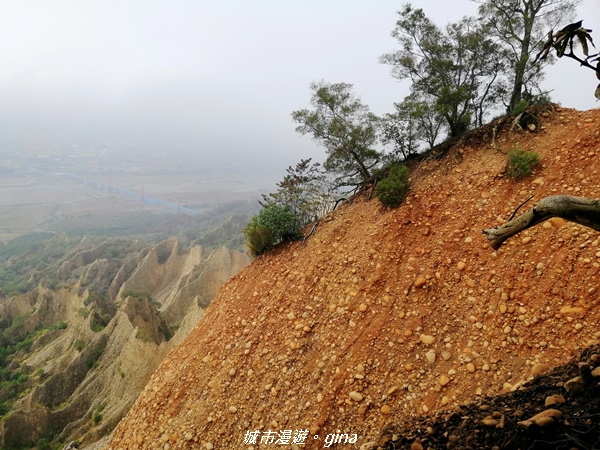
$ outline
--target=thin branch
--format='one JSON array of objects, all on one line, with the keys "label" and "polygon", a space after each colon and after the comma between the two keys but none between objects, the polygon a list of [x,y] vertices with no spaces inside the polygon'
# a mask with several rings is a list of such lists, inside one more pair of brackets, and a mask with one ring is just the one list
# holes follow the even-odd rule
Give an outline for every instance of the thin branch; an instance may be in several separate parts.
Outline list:
[{"label": "thin branch", "polygon": [[514,217],[521,207],[531,200],[534,196],[532,194],[530,197],[523,202],[516,208],[511,216],[508,220],[509,223]]}]

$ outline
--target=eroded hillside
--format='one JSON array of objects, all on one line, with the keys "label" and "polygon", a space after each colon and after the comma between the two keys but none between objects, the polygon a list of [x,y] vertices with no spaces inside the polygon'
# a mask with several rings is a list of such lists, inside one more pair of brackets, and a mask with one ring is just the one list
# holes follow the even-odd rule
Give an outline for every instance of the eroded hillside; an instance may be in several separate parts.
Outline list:
[{"label": "eroded hillside", "polygon": [[[188,337],[164,360],[126,417],[120,422],[107,448],[115,450],[160,448],[191,449],[288,448],[351,448],[370,447],[386,424],[458,406],[480,396],[508,391],[533,376],[569,360],[574,354],[600,337],[598,300],[600,257],[600,235],[592,230],[554,219],[522,233],[495,252],[480,231],[506,221],[521,202],[533,195],[532,203],[548,195],[561,193],[598,198],[600,191],[600,110],[580,112],[558,108],[546,114],[538,133],[511,132],[506,128],[479,134],[479,144],[459,143],[439,159],[429,158],[412,171],[412,192],[397,210],[384,210],[378,201],[360,197],[340,207],[322,222],[313,236],[260,257],[220,289],[205,315]],[[540,153],[543,163],[533,176],[518,182],[505,178],[506,152],[516,147]],[[335,433],[353,441],[349,444],[331,443]],[[304,440],[299,438],[301,430],[309,430]]]},{"label": "eroded hillside", "polygon": [[124,240],[109,240],[94,246],[85,239],[53,270],[53,276],[28,293],[11,297],[0,304],[0,317],[7,326],[2,333],[2,350],[9,353],[6,371],[19,375],[17,383],[3,382],[0,392],[5,410],[0,425],[0,449],[30,447],[43,442],[67,442],[75,440],[88,446],[110,432],[129,408],[148,380],[150,375],[167,353],[186,336],[203,314],[219,286],[249,263],[247,255],[222,248],[207,254],[200,246],[183,249],[175,239],[168,240],[148,249]]}]

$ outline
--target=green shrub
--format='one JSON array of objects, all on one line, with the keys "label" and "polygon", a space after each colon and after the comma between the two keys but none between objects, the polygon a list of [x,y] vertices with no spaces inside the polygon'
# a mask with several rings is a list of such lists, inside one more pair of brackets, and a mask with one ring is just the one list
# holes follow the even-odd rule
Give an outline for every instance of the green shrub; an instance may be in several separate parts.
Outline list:
[{"label": "green shrub", "polygon": [[46,438],[43,438],[39,439],[36,445],[37,450],[51,450],[52,448],[50,441]]},{"label": "green shrub", "polygon": [[105,407],[105,403],[102,403],[98,405],[93,413],[92,418],[93,423],[96,425],[101,422],[102,418],[103,418],[102,414],[101,414]]},{"label": "green shrub", "polygon": [[84,340],[80,339],[77,339],[74,344],[75,349],[80,352],[87,346],[87,344]]},{"label": "green shrub", "polygon": [[267,204],[250,222],[246,227],[244,231],[245,240],[250,251],[255,256],[262,254],[285,240],[294,240],[300,238],[302,235],[299,228],[299,222],[298,218],[289,208],[275,204]]},{"label": "green shrub", "polygon": [[49,326],[51,327],[47,328],[51,331],[58,330],[62,330],[67,328],[68,326],[69,325],[65,322],[63,321],[59,321]]},{"label": "green shrub", "polygon": [[103,418],[101,413],[97,412],[94,412],[92,416],[92,420],[95,425],[99,424]]},{"label": "green shrub", "polygon": [[139,339],[143,341],[144,342],[151,342],[152,340],[145,331],[140,329],[140,330],[137,331],[136,335],[136,339]]},{"label": "green shrub", "polygon": [[512,111],[511,112],[512,117],[516,117],[525,112],[526,110],[529,106],[529,101],[525,99],[521,99],[514,107]]},{"label": "green shrub", "polygon": [[266,227],[258,223],[258,217],[254,216],[245,228],[244,231],[244,235],[245,241],[252,255],[257,256],[263,253],[273,246],[275,238],[273,232]]},{"label": "green shrub", "polygon": [[89,369],[93,369],[96,365],[97,361],[99,360],[103,353],[104,349],[104,347],[100,346],[95,346],[90,352],[87,356],[86,362]]},{"label": "green shrub", "polygon": [[409,171],[406,166],[394,165],[391,168],[387,177],[386,177],[377,184],[375,188],[375,194],[380,201],[385,205],[394,208],[398,207],[403,202],[407,195],[409,190]]},{"label": "green shrub", "polygon": [[100,332],[105,329],[106,325],[102,323],[95,322],[90,324],[90,327],[93,332],[96,333]]},{"label": "green shrub", "polygon": [[285,240],[293,240],[298,239],[301,235],[298,222],[298,217],[287,207],[276,204],[268,204],[258,213],[258,223],[269,229],[273,232],[275,239],[275,244]]},{"label": "green shrub", "polygon": [[141,291],[130,289],[126,289],[122,291],[121,296],[124,299],[128,297],[139,298],[145,298],[149,300],[150,301],[152,301],[152,298],[150,294],[146,291]]},{"label": "green shrub", "polygon": [[28,335],[18,342],[16,343],[15,347],[15,351],[23,350],[28,351],[33,343],[34,338],[32,336]]},{"label": "green shrub", "polygon": [[12,407],[12,405],[10,402],[6,401],[1,403],[0,404],[0,417],[1,417],[7,414],[11,411]]},{"label": "green shrub", "polygon": [[508,153],[508,162],[507,175],[512,178],[516,179],[520,179],[530,175],[535,167],[540,162],[540,157],[536,152],[530,151],[526,151],[516,148]]}]

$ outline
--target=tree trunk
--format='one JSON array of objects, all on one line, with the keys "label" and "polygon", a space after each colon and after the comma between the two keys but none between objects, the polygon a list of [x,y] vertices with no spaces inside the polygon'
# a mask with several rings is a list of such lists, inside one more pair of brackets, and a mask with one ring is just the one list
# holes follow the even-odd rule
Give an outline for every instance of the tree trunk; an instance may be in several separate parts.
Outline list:
[{"label": "tree trunk", "polygon": [[521,52],[520,57],[516,62],[513,83],[513,88],[511,98],[508,107],[508,114],[512,114],[516,105],[517,105],[522,98],[523,93],[524,79],[527,66],[530,56],[530,43],[533,24],[533,20],[527,20],[527,17],[524,17],[524,35],[521,44]]},{"label": "tree trunk", "polygon": [[358,154],[357,153],[357,152],[351,149],[352,150],[349,150],[350,155],[352,156],[358,166],[360,172],[365,182],[371,179],[371,175],[369,171]]},{"label": "tree trunk", "polygon": [[500,248],[504,241],[524,230],[534,226],[552,217],[557,217],[586,226],[600,232],[600,199],[592,199],[581,197],[562,195],[545,197],[541,200],[530,210],[513,219],[501,226],[493,228],[482,230],[482,232],[490,242],[492,247],[496,250]]}]

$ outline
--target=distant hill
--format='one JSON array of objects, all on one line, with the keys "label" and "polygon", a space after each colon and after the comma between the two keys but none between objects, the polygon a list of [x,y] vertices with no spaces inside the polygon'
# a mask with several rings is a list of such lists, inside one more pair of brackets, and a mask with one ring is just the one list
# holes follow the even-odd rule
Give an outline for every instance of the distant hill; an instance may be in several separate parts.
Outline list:
[{"label": "distant hill", "polygon": [[169,351],[185,337],[201,317],[221,284],[249,263],[248,255],[222,247],[208,252],[200,246],[184,247],[174,238],[149,247],[137,240],[85,238],[77,242],[58,235],[37,240],[21,238],[4,245],[18,253],[0,252],[3,274],[20,273],[27,276],[9,287],[26,293],[7,292],[0,301],[0,448],[47,448],[51,444],[75,441],[88,445],[97,441],[113,429],[146,384],[152,372]]}]

